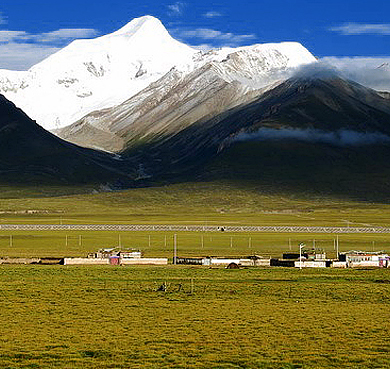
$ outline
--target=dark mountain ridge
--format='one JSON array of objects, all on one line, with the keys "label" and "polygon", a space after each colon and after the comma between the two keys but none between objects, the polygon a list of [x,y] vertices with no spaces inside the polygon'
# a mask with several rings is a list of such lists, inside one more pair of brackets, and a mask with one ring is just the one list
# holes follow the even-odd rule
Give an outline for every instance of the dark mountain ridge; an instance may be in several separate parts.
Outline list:
[{"label": "dark mountain ridge", "polygon": [[[14,106],[2,99],[0,113],[0,167],[2,179],[7,175],[14,180],[34,180],[38,177],[63,183],[84,183],[92,181],[126,182],[126,186],[143,186],[192,180],[212,181],[223,179],[245,183],[249,182],[258,184],[260,189],[276,193],[283,192],[350,197],[366,200],[385,201],[390,200],[390,101],[375,91],[337,77],[327,78],[293,78],[264,93],[250,103],[239,105],[210,118],[205,117],[178,129],[167,130],[165,134],[147,139],[131,140],[120,154],[120,160],[116,160],[114,155],[80,147],[63,141],[45,131]],[[292,131],[314,131],[326,135],[345,131],[358,134],[363,140],[357,144],[334,144],[330,141],[293,138],[257,137],[266,128],[275,132]],[[381,140],[364,140],[366,136],[372,138],[378,136]],[[241,139],[249,135],[251,140]]]},{"label": "dark mountain ridge", "polygon": [[190,126],[176,133],[134,146],[126,150],[122,153],[131,160],[137,159],[147,165],[148,169],[156,175],[172,172],[177,173],[181,170],[190,171],[214,157],[232,143],[237,135],[244,133],[253,133],[262,128],[285,129],[314,129],[326,132],[333,132],[344,129],[364,133],[372,132],[390,136],[390,101],[382,97],[374,91],[351,81],[345,81],[340,78],[329,78],[325,79],[311,78],[296,78],[287,81],[272,89],[250,103],[236,107],[224,112],[209,120],[201,119]]},{"label": "dark mountain ridge", "polygon": [[129,178],[118,164],[113,155],[93,150],[82,148],[64,141],[45,130],[4,97],[0,95],[0,183],[43,184],[47,183],[60,184],[76,184],[99,183],[124,184],[129,182]]}]

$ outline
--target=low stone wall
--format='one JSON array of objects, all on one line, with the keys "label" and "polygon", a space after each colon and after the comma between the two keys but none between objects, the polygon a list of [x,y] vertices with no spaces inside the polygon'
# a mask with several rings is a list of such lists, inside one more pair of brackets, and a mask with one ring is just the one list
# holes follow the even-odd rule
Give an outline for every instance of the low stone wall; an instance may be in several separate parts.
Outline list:
[{"label": "low stone wall", "polygon": [[167,265],[168,263],[168,259],[166,258],[137,258],[131,259],[133,258],[129,258],[127,259],[122,259],[120,263],[123,265]]},{"label": "low stone wall", "polygon": [[270,266],[270,259],[258,259],[254,260],[254,266],[265,267]]},{"label": "low stone wall", "polygon": [[295,266],[296,268],[300,268],[300,266],[303,268],[326,268],[326,262],[324,261],[305,261],[299,262],[301,261],[295,261]]},{"label": "low stone wall", "polygon": [[265,267],[270,266],[270,259],[240,259],[239,264],[240,266],[249,267]]},{"label": "low stone wall", "polygon": [[0,264],[35,264],[39,263],[41,259],[39,258],[6,258],[4,259],[0,259]]},{"label": "low stone wall", "polygon": [[215,258],[211,258],[210,262],[212,266],[213,265],[228,265],[232,263],[234,263],[238,265],[240,263],[240,259],[229,259]]},{"label": "low stone wall", "polygon": [[334,268],[347,268],[347,263],[342,261],[333,261],[332,266]]},{"label": "low stone wall", "polygon": [[349,268],[356,268],[373,267],[379,267],[379,261],[364,261],[360,262],[349,262],[348,265]]},{"label": "low stone wall", "polygon": [[107,258],[64,258],[63,266],[64,265],[106,265],[110,264],[110,260]]}]

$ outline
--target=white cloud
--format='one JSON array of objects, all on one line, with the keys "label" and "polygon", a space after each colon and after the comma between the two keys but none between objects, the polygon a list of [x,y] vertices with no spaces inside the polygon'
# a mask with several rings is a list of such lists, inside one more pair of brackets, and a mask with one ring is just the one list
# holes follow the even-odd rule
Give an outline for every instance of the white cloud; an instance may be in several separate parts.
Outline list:
[{"label": "white cloud", "polygon": [[186,4],[182,2],[176,2],[176,3],[169,5],[168,6],[168,15],[173,16],[175,16],[182,15]]},{"label": "white cloud", "polygon": [[26,70],[30,68],[30,67],[44,59],[50,55],[58,51],[60,48],[55,47],[47,45],[34,44],[22,43],[15,43],[11,42],[6,44],[0,44],[0,53],[1,57],[0,62],[0,69],[21,70]]},{"label": "white cloud", "polygon": [[259,141],[292,140],[319,143],[323,143],[338,146],[358,146],[388,143],[390,142],[390,137],[380,132],[362,132],[346,129],[342,129],[332,132],[328,132],[312,128],[308,129],[283,128],[277,129],[262,127],[257,132],[247,133],[240,133],[231,141]]},{"label": "white cloud", "polygon": [[344,25],[329,28],[329,30],[335,32],[339,33],[343,35],[361,35],[365,34],[376,35],[390,35],[390,24],[374,24],[352,23],[345,23]]},{"label": "white cloud", "polygon": [[230,33],[224,33],[220,31],[207,28],[198,28],[193,30],[183,29],[177,29],[171,30],[172,34],[177,37],[183,39],[197,39],[201,40],[210,41],[216,46],[229,46],[233,47],[238,46],[248,41],[256,39],[256,35],[252,34],[246,34],[242,35]]},{"label": "white cloud", "polygon": [[6,24],[7,22],[7,20],[5,16],[3,16],[3,15],[0,11],[0,24]]},{"label": "white cloud", "polygon": [[388,57],[323,57],[321,60],[335,67],[342,75],[344,77],[374,89],[384,91],[390,91],[390,56]]},{"label": "white cloud", "polygon": [[222,15],[222,13],[215,11],[208,11],[207,13],[203,14],[204,17],[209,18],[221,17]]},{"label": "white cloud", "polygon": [[95,29],[60,29],[52,32],[33,34],[22,31],[16,31],[4,30],[0,31],[0,68],[4,69],[21,70],[25,70],[57,51],[71,41],[75,39],[95,37],[98,33]]},{"label": "white cloud", "polygon": [[36,35],[32,35],[33,39],[39,42],[53,42],[65,40],[76,39],[87,38],[91,38],[97,36],[98,32],[94,29],[60,29],[55,31]]},{"label": "white cloud", "polygon": [[15,31],[3,30],[5,31],[0,31],[0,43],[5,43],[12,42],[20,40],[25,40],[28,34],[26,32],[22,31]]},{"label": "white cloud", "polygon": [[15,42],[22,41],[20,42],[30,41],[40,43],[53,43],[66,41],[83,38],[90,38],[98,35],[97,31],[93,29],[60,29],[55,31],[46,33],[36,34],[31,34],[24,31],[14,31],[6,30],[0,31],[0,42]]},{"label": "white cloud", "polygon": [[205,44],[194,45],[190,45],[192,48],[202,51],[206,52],[213,49],[214,48],[213,45],[204,43]]}]

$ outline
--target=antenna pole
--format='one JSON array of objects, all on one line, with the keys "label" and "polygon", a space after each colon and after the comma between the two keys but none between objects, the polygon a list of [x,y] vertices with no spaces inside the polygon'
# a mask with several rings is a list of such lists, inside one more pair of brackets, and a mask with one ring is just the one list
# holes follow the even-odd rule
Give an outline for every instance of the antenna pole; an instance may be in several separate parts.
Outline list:
[{"label": "antenna pole", "polygon": [[177,236],[178,235],[174,234],[174,258],[173,262],[175,266],[176,265],[177,253]]}]

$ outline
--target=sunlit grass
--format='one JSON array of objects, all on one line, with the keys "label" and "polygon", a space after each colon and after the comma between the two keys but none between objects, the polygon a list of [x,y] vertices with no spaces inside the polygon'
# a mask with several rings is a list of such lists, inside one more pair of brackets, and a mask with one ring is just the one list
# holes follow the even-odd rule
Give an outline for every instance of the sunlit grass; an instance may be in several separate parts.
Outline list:
[{"label": "sunlit grass", "polygon": [[[388,270],[355,271],[333,270],[248,269],[244,270],[168,267],[153,268],[147,267],[9,267],[0,268],[2,328],[0,343],[0,366],[12,368],[26,367],[45,368],[53,367],[102,368],[294,368],[384,368],[390,365],[389,317],[390,283]],[[166,281],[168,292],[157,292],[157,288]],[[191,295],[191,278],[194,286]]]},{"label": "sunlit grass", "polygon": [[[195,232],[127,232],[93,231],[53,232],[27,231],[25,232],[0,232],[0,257],[48,257],[85,256],[90,252],[94,252],[101,248],[117,247],[138,249],[144,252],[145,257],[173,257],[174,241],[174,234],[177,234],[177,245],[178,255],[183,257],[218,256],[240,256],[259,255],[265,257],[281,257],[282,253],[292,251],[298,252],[300,243],[305,243],[308,249],[313,247],[326,251],[329,257],[336,257],[335,245],[336,235],[328,234],[297,234],[255,233]],[[383,250],[390,251],[390,235],[356,234],[339,235],[339,251],[358,250],[376,251]]]},{"label": "sunlit grass", "polygon": [[[44,196],[45,191],[38,197],[29,197],[28,190],[9,189],[0,193],[0,222],[5,223],[70,223],[86,223],[185,224],[194,224],[285,225],[382,226],[390,225],[390,205],[329,198],[298,197],[290,194],[282,195],[271,195],[250,184],[245,185],[229,182],[213,182],[211,183],[191,183],[149,188],[142,188],[116,192],[91,194],[73,195],[63,195],[65,188],[56,194],[62,196],[50,197]],[[34,214],[26,214],[26,210],[35,210]],[[4,192],[8,196],[1,196]]]}]

